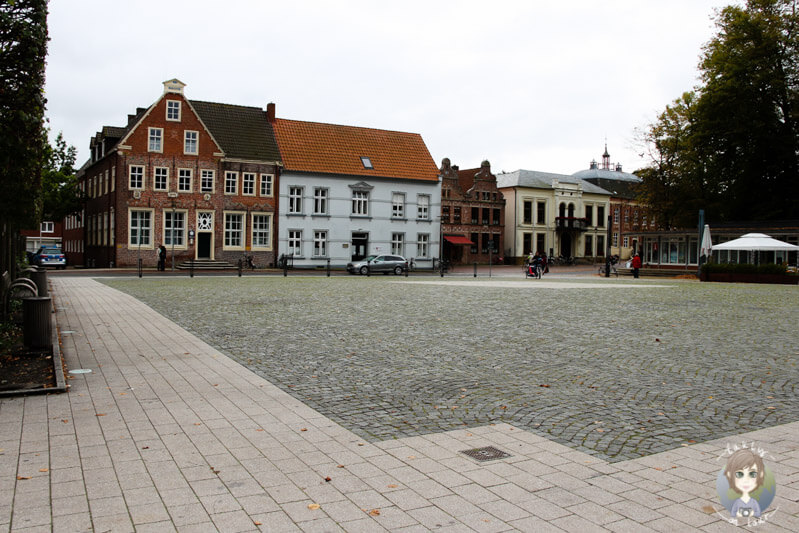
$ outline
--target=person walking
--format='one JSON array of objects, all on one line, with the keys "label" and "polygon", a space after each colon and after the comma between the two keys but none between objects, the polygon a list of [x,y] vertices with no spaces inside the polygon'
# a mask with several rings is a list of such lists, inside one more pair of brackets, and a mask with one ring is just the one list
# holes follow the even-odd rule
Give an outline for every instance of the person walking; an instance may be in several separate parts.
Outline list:
[{"label": "person walking", "polygon": [[165,271],[165,263],[167,252],[166,248],[163,244],[158,247],[158,263],[157,267],[159,271]]},{"label": "person walking", "polygon": [[632,265],[631,263],[634,278],[639,278],[639,271],[642,265],[642,261],[639,254],[637,253],[636,253],[632,260]]}]

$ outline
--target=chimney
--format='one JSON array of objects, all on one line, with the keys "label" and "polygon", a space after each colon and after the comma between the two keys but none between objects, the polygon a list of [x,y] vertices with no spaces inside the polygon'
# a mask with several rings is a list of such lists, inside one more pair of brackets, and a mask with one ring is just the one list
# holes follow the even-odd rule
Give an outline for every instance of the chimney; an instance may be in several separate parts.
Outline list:
[{"label": "chimney", "polygon": [[266,112],[267,114],[267,118],[268,122],[273,123],[275,122],[275,113],[276,109],[274,103],[270,102],[267,106]]}]

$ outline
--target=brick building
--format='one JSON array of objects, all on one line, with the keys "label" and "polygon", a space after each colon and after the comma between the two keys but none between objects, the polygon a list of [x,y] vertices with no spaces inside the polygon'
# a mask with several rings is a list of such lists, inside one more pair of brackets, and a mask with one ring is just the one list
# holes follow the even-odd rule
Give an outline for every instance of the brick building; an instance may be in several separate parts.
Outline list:
[{"label": "brick building", "polygon": [[443,239],[442,258],[450,261],[455,264],[488,263],[490,258],[497,261],[504,247],[505,198],[497,188],[496,176],[491,173],[490,162],[483,161],[480,168],[461,170],[445,157],[439,171],[441,178],[441,228]]},{"label": "brick building", "polygon": [[256,264],[270,264],[275,262],[275,216],[280,156],[265,110],[259,108],[189,100],[184,95],[184,83],[175,79],[165,82],[163,95],[148,108],[139,108],[124,127],[105,126],[90,140],[91,158],[79,171],[80,184],[87,196],[85,210],[74,222],[83,232],[83,259],[87,267],[132,266],[140,259],[145,266],[156,265],[156,248],[162,244],[167,247],[167,266],[190,260],[237,262],[245,253],[252,254]]}]

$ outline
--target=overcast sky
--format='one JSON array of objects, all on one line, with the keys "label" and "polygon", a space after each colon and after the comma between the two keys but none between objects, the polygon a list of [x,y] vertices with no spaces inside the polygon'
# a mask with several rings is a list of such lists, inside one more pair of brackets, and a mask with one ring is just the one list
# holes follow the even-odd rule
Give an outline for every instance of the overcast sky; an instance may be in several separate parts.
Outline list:
[{"label": "overcast sky", "polygon": [[89,138],[104,125],[125,126],[127,114],[153,103],[163,92],[162,82],[175,77],[187,84],[185,94],[191,99],[263,107],[275,101],[278,117],[420,133],[437,165],[446,157],[462,168],[476,167],[487,158],[496,172],[524,169],[569,174],[588,167],[590,160],[601,158],[606,138],[611,159],[630,172],[644,165],[636,151],[635,130],[648,125],[665,106],[698,83],[697,66],[703,45],[714,35],[713,10],[735,2],[731,0],[680,0],[462,1],[417,0],[387,1],[125,0],[50,0],[50,37],[46,89],[50,127],[79,149],[78,166],[88,158]]}]

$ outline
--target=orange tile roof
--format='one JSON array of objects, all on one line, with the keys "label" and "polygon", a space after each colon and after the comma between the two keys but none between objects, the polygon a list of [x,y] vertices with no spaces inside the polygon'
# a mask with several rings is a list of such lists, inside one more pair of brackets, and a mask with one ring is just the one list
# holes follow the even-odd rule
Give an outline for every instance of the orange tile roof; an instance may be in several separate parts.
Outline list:
[{"label": "orange tile roof", "polygon": [[[438,181],[438,168],[419,134],[293,120],[275,119],[274,130],[285,169],[289,171],[309,172]],[[361,156],[368,157],[373,165],[372,169],[365,168]]]}]

